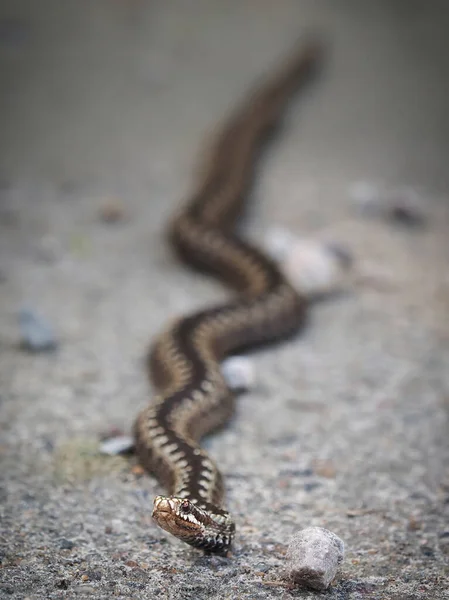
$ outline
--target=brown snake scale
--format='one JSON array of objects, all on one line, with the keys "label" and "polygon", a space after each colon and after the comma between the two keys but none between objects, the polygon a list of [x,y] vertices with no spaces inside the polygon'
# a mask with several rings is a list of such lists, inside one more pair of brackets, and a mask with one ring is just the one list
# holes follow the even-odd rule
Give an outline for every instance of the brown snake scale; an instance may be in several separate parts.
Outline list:
[{"label": "brown snake scale", "polygon": [[195,267],[224,279],[238,291],[237,299],[224,305],[210,308],[178,320],[158,337],[149,355],[150,377],[157,391],[154,401],[139,414],[135,426],[135,444],[140,463],[168,489],[169,496],[157,496],[154,501],[153,517],[159,526],[190,545],[209,551],[225,553],[232,542],[235,526],[229,514],[222,508],[223,484],[221,475],[215,464],[198,443],[201,437],[224,424],[234,412],[234,395],[228,387],[220,370],[220,362],[224,357],[241,349],[283,338],[295,332],[302,323],[305,313],[305,302],[289,284],[272,261],[260,251],[236,235],[232,229],[252,182],[256,160],[265,140],[279,122],[284,108],[292,93],[310,78],[320,54],[319,48],[312,43],[302,47],[282,69],[244,101],[219,133],[202,179],[195,192],[174,219],[170,228],[170,239],[180,258]]}]

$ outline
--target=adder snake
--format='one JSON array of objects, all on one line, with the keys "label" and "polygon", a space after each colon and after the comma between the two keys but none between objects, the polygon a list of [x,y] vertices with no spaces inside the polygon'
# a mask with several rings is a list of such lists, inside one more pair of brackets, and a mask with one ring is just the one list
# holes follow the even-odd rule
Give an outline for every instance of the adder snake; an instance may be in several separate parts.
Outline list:
[{"label": "adder snake", "polygon": [[234,411],[234,395],[228,387],[220,370],[220,361],[227,355],[243,348],[283,338],[295,332],[303,322],[306,305],[304,300],[288,283],[271,259],[235,234],[232,229],[252,182],[256,161],[265,140],[279,122],[283,110],[292,93],[306,82],[314,71],[321,51],[314,43],[302,47],[282,69],[246,99],[225,125],[217,137],[202,179],[190,199],[173,220],[169,232],[170,239],[180,258],[196,268],[216,275],[230,283],[238,292],[237,299],[226,304],[206,309],[181,319],[169,326],[154,343],[148,358],[151,379],[157,391],[154,401],[139,414],[135,426],[135,446],[140,463],[168,489],[169,496],[157,496],[154,501],[153,517],[159,526],[190,545],[211,552],[225,553],[232,542],[235,526],[230,515],[222,507],[223,486],[222,476],[213,461],[199,445],[200,438],[226,422]]}]

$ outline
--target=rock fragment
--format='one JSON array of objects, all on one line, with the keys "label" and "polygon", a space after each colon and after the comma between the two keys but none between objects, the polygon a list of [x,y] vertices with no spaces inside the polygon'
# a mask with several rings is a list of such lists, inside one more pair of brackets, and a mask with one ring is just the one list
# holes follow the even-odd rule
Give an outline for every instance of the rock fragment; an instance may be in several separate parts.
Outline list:
[{"label": "rock fragment", "polygon": [[112,455],[116,455],[132,453],[134,446],[134,440],[132,436],[121,435],[117,436],[111,437],[101,442],[99,450],[102,454]]},{"label": "rock fragment", "polygon": [[427,215],[424,209],[424,203],[417,190],[413,188],[405,186],[401,186],[396,188],[388,188],[385,186],[377,186],[371,183],[363,181],[359,181],[352,184],[349,189],[349,196],[362,216],[376,218],[411,229],[425,227],[427,220]]},{"label": "rock fragment", "polygon": [[288,548],[286,558],[287,562],[286,577],[297,585],[323,591],[327,589],[335,576],[344,556],[344,543],[335,533],[320,527],[309,527],[297,533],[292,539]]},{"label": "rock fragment", "polygon": [[110,198],[105,201],[101,207],[100,212],[100,216],[103,222],[112,224],[123,220],[125,216],[125,209],[123,203],[118,199],[114,198]]},{"label": "rock fragment", "polygon": [[275,228],[267,232],[264,243],[265,248],[272,258],[278,262],[283,272],[292,285],[301,293],[312,299],[327,296],[343,290],[348,286],[352,264],[352,257],[348,249],[335,242],[324,242],[314,239],[296,237],[290,232],[281,228]]},{"label": "rock fragment", "polygon": [[221,370],[228,386],[235,391],[240,391],[249,390],[255,387],[256,377],[253,362],[247,357],[237,355],[226,358],[221,364]]},{"label": "rock fragment", "polygon": [[57,347],[58,343],[52,327],[47,321],[31,308],[26,307],[21,309],[18,316],[21,341],[21,347],[27,351],[36,353],[41,352],[47,352],[54,351]]}]

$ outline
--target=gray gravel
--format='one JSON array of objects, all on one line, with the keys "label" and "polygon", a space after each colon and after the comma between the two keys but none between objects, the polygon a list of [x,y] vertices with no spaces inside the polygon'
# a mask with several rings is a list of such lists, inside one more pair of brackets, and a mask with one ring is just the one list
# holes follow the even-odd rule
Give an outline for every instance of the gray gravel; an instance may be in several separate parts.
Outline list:
[{"label": "gray gravel", "polygon": [[[307,526],[326,527],[345,541],[346,557],[326,599],[448,599],[449,493],[447,413],[449,392],[448,245],[448,16],[445,2],[342,0],[303,1],[135,0],[6,0],[0,7],[1,133],[0,156],[0,343],[2,492],[0,598],[236,598],[313,598],[315,594],[288,588],[280,579],[291,534]],[[258,76],[275,65],[302,32],[317,27],[326,33],[332,56],[320,82],[290,110],[284,133],[264,162],[246,232],[259,241],[273,223],[298,235],[321,237],[350,249],[357,272],[351,292],[314,306],[309,327],[294,341],[254,355],[259,385],[240,399],[236,420],[206,444],[226,475],[228,505],[237,520],[238,534],[231,558],[209,558],[171,541],[150,520],[151,502],[160,487],[125,457],[98,455],[98,440],[115,430],[128,431],[137,412],[150,398],[142,360],[149,342],[169,318],[226,296],[219,284],[188,272],[175,262],[162,237],[166,220],[189,188],[214,126]],[[359,216],[348,196],[355,181],[414,189],[425,205],[427,226],[418,231]],[[49,320],[61,344],[55,354],[31,354],[21,351],[17,315],[20,306],[29,306]],[[107,204],[121,207],[120,219],[104,219]]]}]

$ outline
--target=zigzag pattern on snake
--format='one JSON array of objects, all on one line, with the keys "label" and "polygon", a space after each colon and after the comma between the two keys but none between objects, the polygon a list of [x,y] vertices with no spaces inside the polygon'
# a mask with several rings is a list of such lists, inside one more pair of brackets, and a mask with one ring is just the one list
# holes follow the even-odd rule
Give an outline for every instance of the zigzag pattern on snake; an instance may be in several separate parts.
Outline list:
[{"label": "zigzag pattern on snake", "polygon": [[234,394],[228,387],[220,370],[220,361],[226,356],[243,348],[277,340],[292,334],[301,326],[305,313],[305,300],[290,286],[276,266],[266,255],[239,237],[232,229],[252,184],[256,160],[266,139],[280,121],[281,114],[292,93],[309,79],[320,57],[320,48],[314,44],[307,44],[278,72],[245,100],[225,125],[217,137],[202,179],[192,196],[171,223],[169,237],[180,258],[194,267],[224,279],[238,291],[236,299],[224,305],[206,309],[172,323],[156,340],[149,355],[150,377],[158,393],[151,404],[140,413],[135,424],[135,447],[141,464],[167,488],[169,496],[156,496],[152,515],[159,526],[190,545],[212,552],[225,553],[232,542],[235,526],[230,515],[223,507],[223,480],[216,465],[199,444],[200,438],[226,422],[234,411]]}]

